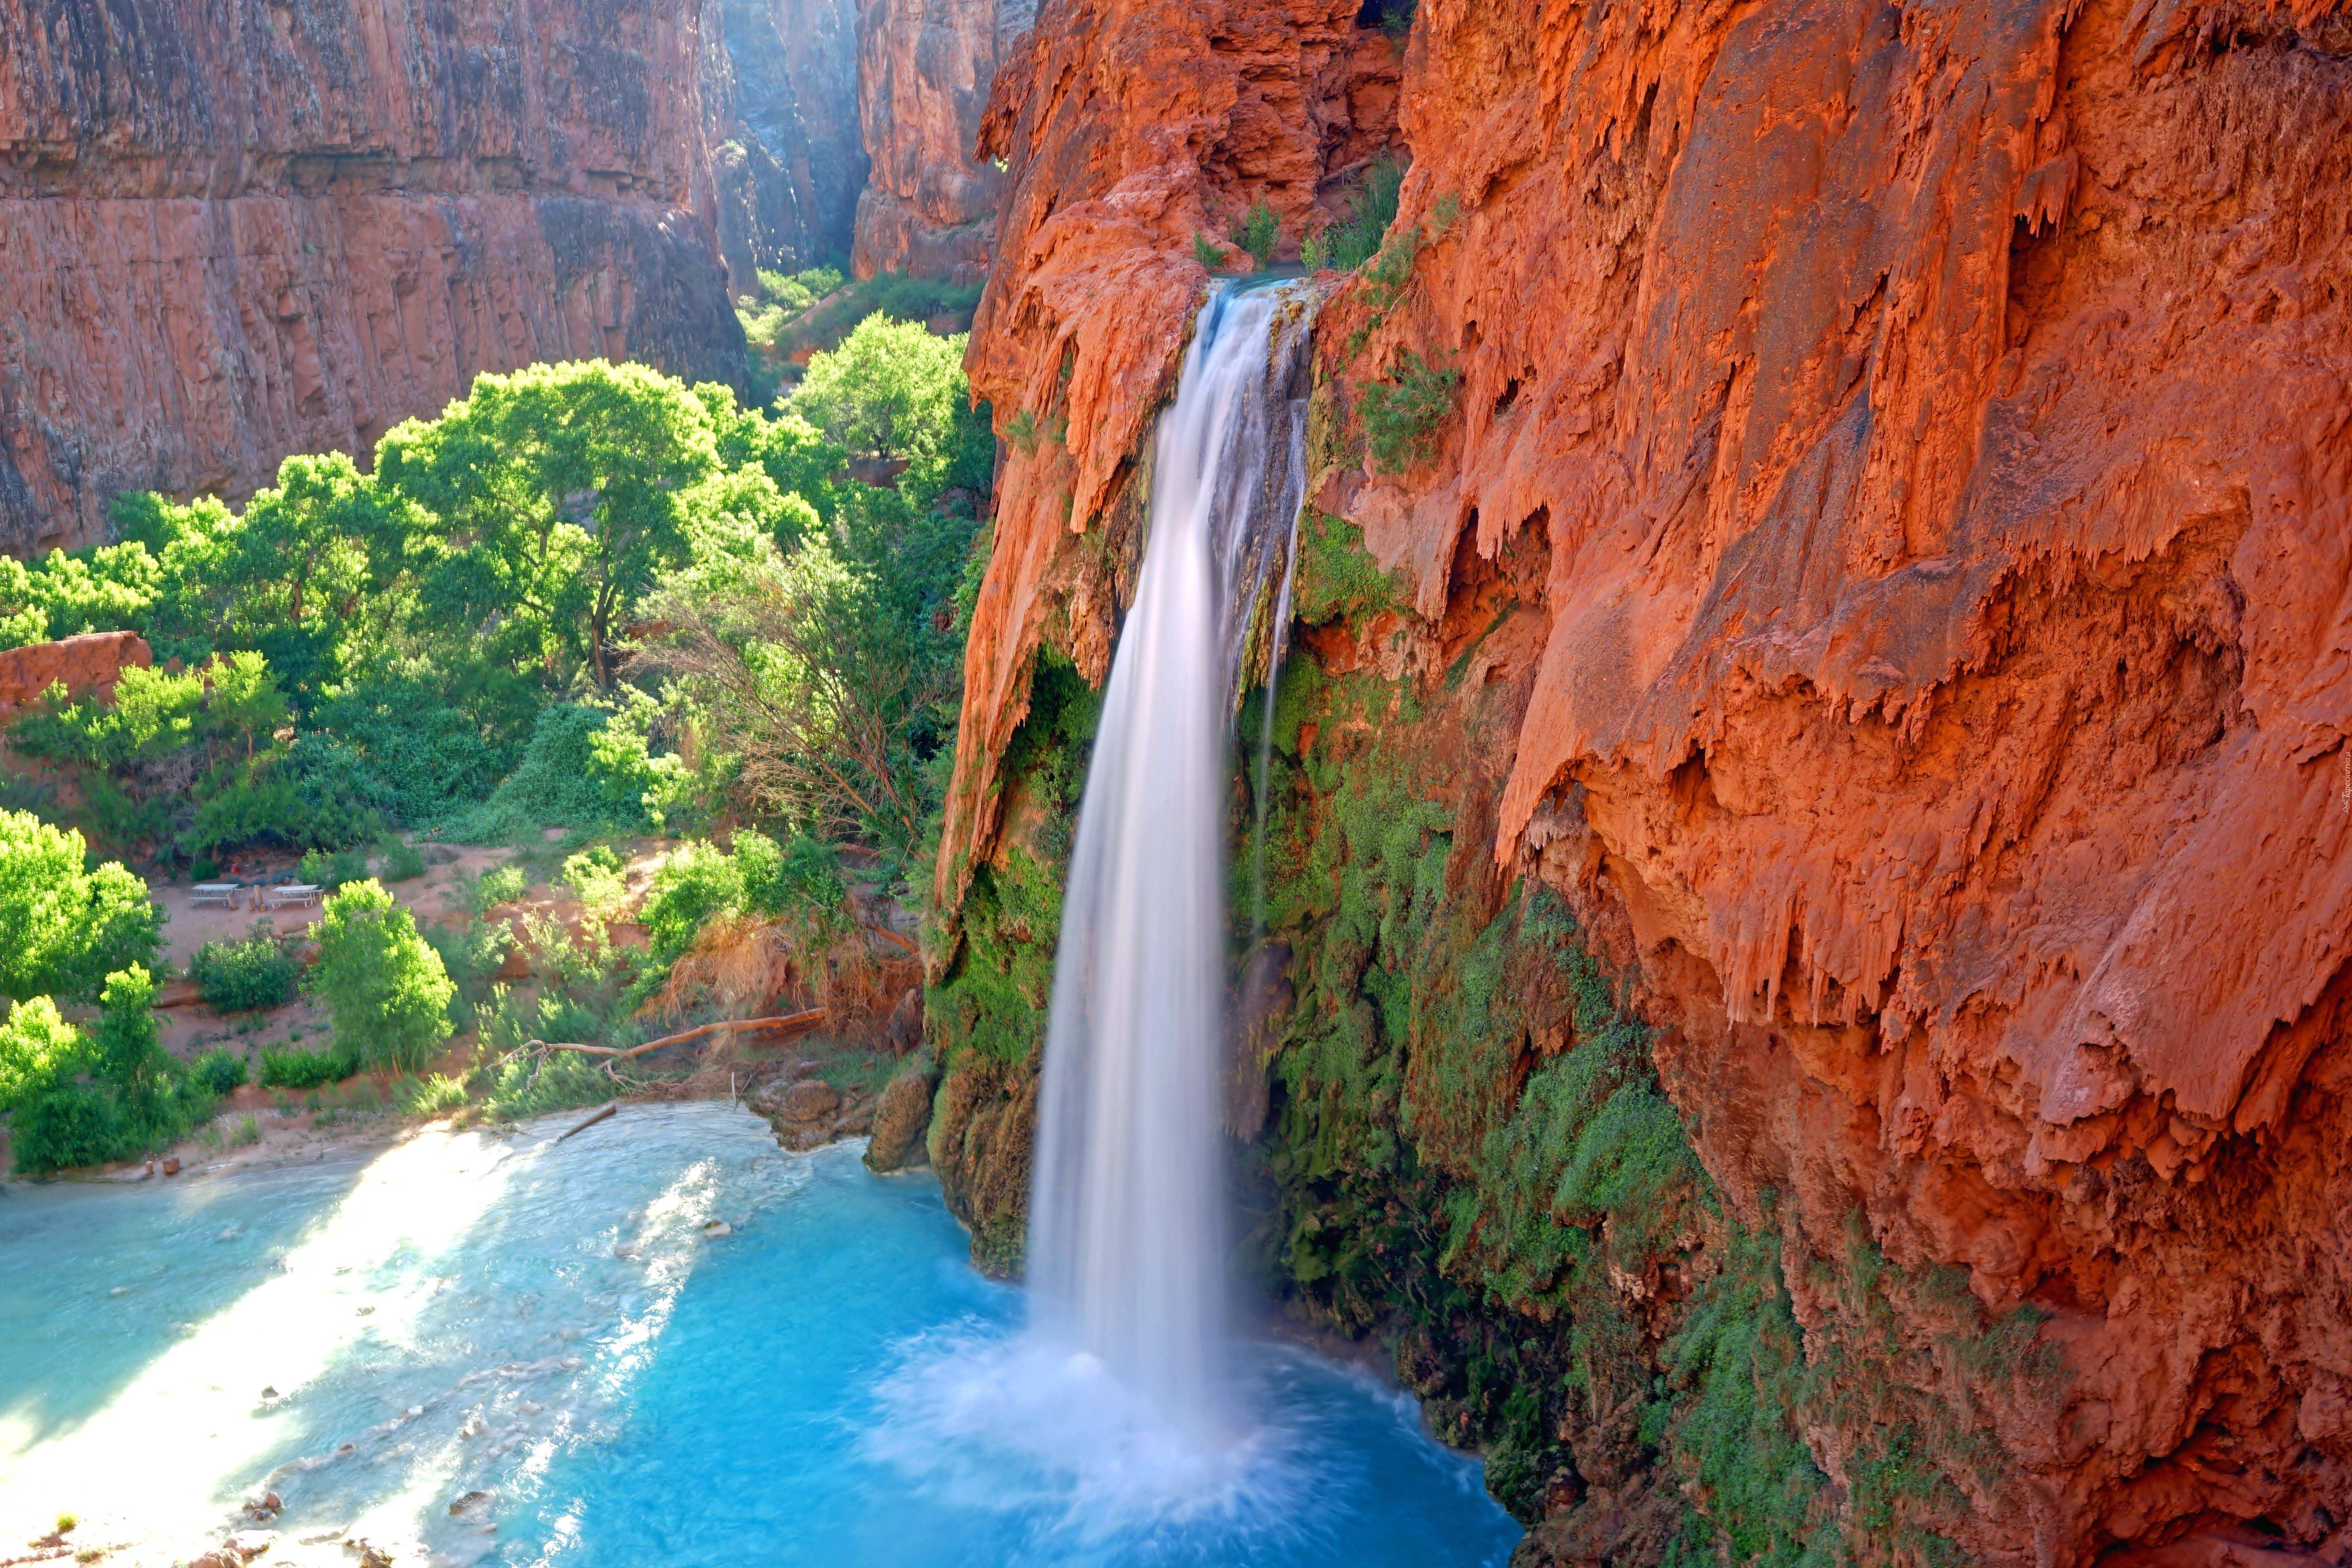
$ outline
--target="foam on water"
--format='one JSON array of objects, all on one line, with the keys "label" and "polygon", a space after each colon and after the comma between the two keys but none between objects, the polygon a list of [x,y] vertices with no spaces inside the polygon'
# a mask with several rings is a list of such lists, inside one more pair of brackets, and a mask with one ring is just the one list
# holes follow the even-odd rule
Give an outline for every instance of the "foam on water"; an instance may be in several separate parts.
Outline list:
[{"label": "foam on water", "polygon": [[[347,1526],[420,1563],[688,1564],[1500,1563],[1517,1532],[1478,1489],[1476,1469],[1421,1436],[1411,1403],[1297,1352],[1242,1346],[1240,1375],[1261,1418],[1238,1446],[1204,1460],[1140,1416],[1085,1362],[1044,1360],[1023,1334],[1023,1293],[979,1279],[929,1178],[871,1176],[848,1148],[787,1156],[757,1119],[721,1106],[638,1107],[556,1149],[566,1118],[509,1136],[430,1133],[362,1163],[131,1188],[12,1185],[0,1194],[0,1531],[21,1540],[67,1509],[85,1517],[81,1539],[151,1539],[186,1553],[227,1526],[241,1497],[274,1486],[288,1503],[274,1563],[350,1563],[331,1542],[304,1549],[299,1537]],[[701,1237],[713,1217],[735,1226],[724,1241]]]}]

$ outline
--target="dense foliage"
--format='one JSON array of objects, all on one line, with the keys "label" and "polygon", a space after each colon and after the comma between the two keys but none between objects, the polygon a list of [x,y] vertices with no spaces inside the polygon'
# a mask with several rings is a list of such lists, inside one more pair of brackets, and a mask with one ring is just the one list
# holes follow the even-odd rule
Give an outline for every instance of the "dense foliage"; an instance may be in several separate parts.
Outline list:
[{"label": "dense foliage", "polygon": [[118,863],[90,866],[81,834],[55,828],[25,813],[0,811],[0,994],[20,1003],[45,995],[84,1000],[97,998],[109,975],[135,964],[152,963],[160,942],[161,911],[149,900],[145,884]]},{"label": "dense foliage", "polygon": [[421,1070],[453,1029],[448,1010],[456,992],[438,952],[418,933],[413,914],[373,879],[347,884],[327,900],[322,918],[312,929],[320,957],[307,986],[329,1013],[340,1054],[364,1066],[382,1066],[410,1072]]},{"label": "dense foliage", "polygon": [[[482,376],[436,419],[405,421],[381,440],[370,472],[341,454],[292,458],[244,509],[133,493],[115,503],[116,543],[27,563],[0,559],[0,646],[114,628],[146,637],[157,665],[126,670],[110,698],[52,699],[11,728],[9,751],[47,771],[9,788],[113,854],[175,869],[214,868],[250,847],[318,851],[320,877],[340,883],[362,875],[371,844],[387,879],[408,871],[388,826],[429,827],[471,842],[522,842],[548,827],[623,834],[742,818],[908,851],[937,791],[924,778],[953,721],[940,687],[961,636],[953,610],[995,453],[985,411],[970,407],[960,364],[963,342],[870,308],[834,351],[812,356],[803,389],[774,410],[744,407],[723,386],[689,386],[643,366],[585,361]],[[780,306],[897,303],[900,314],[941,304],[937,287],[888,279],[851,287],[823,273],[768,280]],[[90,994],[109,967],[83,967],[77,994]]]},{"label": "dense foliage", "polygon": [[171,1143],[211,1109],[213,1091],[164,1052],[151,1009],[154,984],[145,966],[134,963],[106,978],[100,1016],[87,1033],[64,1020],[47,996],[18,1003],[0,1027],[0,1110],[13,1111],[12,1152],[16,1169],[33,1173],[135,1157]]},{"label": "dense foliage", "polygon": [[299,974],[299,966],[268,921],[263,921],[241,941],[207,942],[200,946],[190,961],[188,973],[206,1005],[219,1014],[280,1005],[292,998]]}]

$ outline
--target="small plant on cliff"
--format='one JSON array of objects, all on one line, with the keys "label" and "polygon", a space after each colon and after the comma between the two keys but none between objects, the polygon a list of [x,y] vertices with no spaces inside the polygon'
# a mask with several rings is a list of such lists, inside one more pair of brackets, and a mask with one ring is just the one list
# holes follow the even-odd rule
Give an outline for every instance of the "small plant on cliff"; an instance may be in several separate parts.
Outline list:
[{"label": "small plant on cliff", "polygon": [[1354,270],[1377,254],[1399,211],[1405,165],[1384,153],[1367,166],[1349,202],[1349,216],[1332,226],[1323,237],[1329,267],[1343,272]]},{"label": "small plant on cliff", "polygon": [[1205,235],[1195,231],[1192,245],[1194,258],[1205,269],[1214,274],[1223,265],[1223,256],[1214,243]]},{"label": "small plant on cliff", "polygon": [[1451,413],[1461,377],[1459,371],[1430,363],[1414,351],[1401,351],[1396,374],[1391,381],[1371,383],[1362,389],[1360,406],[1373,467],[1383,474],[1401,475],[1433,460],[1436,457],[1435,433]]},{"label": "small plant on cliff", "polygon": [[1271,266],[1279,242],[1279,220],[1270,205],[1262,199],[1253,205],[1233,232],[1233,242],[1251,256],[1257,269],[1262,270]]},{"label": "small plant on cliff", "polygon": [[1410,34],[1417,8],[1416,0],[1376,0],[1377,10],[1374,14],[1378,27],[1391,38],[1402,41]]}]

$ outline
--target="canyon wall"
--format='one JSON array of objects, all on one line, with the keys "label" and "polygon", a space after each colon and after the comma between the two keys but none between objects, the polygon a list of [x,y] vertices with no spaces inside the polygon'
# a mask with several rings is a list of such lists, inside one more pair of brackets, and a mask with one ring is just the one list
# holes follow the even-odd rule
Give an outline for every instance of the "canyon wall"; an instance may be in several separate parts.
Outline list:
[{"label": "canyon wall", "polygon": [[994,210],[1002,182],[995,164],[975,154],[975,138],[1000,63],[1028,32],[1036,0],[866,0],[857,20],[857,96],[871,165],[871,181],[857,201],[853,268],[860,279],[888,270],[963,283],[985,278],[994,253]]},{"label": "canyon wall", "polygon": [[1205,281],[1192,242],[1263,198],[1292,237],[1334,211],[1329,181],[1395,123],[1413,165],[1384,251],[1324,303],[1296,663],[1276,702],[1268,944],[1249,967],[1234,1120],[1262,1182],[1267,1275],[1311,1316],[1388,1337],[1442,1431],[1489,1446],[1489,1482],[1533,1525],[1526,1562],[1653,1561],[1683,1550],[2051,1564],[2338,1562],[2352,1544],[2352,15],[2336,0],[1592,5],[1546,0],[1422,0],[1404,46],[1360,25],[1353,0],[1053,0],[1000,79],[980,151],[1006,161],[1002,263],[983,302],[969,367],[1013,439],[979,605],[940,876],[932,1011],[948,1061],[932,1152],[979,1237],[1013,1237],[1056,848],[1137,548],[1137,464]]},{"label": "canyon wall", "polygon": [[855,0],[705,0],[700,94],[711,152],[715,224],[731,291],[740,297],[757,289],[756,269],[796,271],[850,256],[859,200],[868,172],[857,88],[857,14]]},{"label": "canyon wall", "polygon": [[242,496],[269,479],[287,453],[365,448],[394,422],[437,410],[481,371],[593,354],[644,359],[685,375],[740,383],[745,353],[711,237],[709,163],[697,91],[700,6],[641,0],[574,0],[528,9],[409,6],[381,1],[5,0],[0,5],[0,547],[16,552],[103,539],[107,501],[126,488]]}]

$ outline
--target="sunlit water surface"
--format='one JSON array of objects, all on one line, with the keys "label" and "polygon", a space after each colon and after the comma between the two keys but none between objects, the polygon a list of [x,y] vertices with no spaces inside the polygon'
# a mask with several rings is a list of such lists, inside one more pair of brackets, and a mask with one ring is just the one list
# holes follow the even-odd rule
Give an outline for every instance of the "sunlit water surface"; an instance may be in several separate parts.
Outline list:
[{"label": "sunlit water surface", "polygon": [[93,1531],[197,1545],[227,1527],[239,1499],[273,1488],[286,1502],[278,1559],[300,1558],[299,1537],[343,1526],[416,1562],[603,1564],[1486,1564],[1504,1562],[1517,1531],[1483,1493],[1475,1468],[1424,1438],[1411,1402],[1298,1351],[1263,1346],[1244,1358],[1263,1424],[1233,1453],[1195,1455],[1132,1409],[1098,1363],[1040,1353],[1020,1333],[1022,1295],[979,1279],[929,1176],[873,1177],[849,1147],[785,1155],[759,1120],[722,1106],[633,1107],[558,1148],[563,1119],[506,1135],[429,1133],[363,1162],[131,1187],[12,1185],[0,1194],[0,1530],[26,1531],[71,1510]]}]

